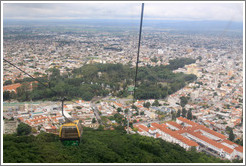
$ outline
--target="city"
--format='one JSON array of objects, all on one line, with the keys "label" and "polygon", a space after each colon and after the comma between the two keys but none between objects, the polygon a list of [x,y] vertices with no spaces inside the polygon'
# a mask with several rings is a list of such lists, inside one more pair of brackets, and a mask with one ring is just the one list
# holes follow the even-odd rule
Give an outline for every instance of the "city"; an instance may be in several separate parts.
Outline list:
[{"label": "city", "polygon": [[[244,139],[243,116],[243,42],[242,31],[236,28],[219,34],[216,30],[206,31],[192,31],[156,28],[147,23],[143,30],[140,57],[138,65],[142,70],[138,80],[140,89],[136,89],[137,100],[133,100],[133,78],[126,78],[136,69],[138,36],[138,27],[129,23],[123,28],[114,25],[113,21],[103,25],[98,25],[81,19],[81,23],[75,21],[70,25],[60,22],[44,26],[44,21],[37,22],[33,25],[26,23],[8,23],[3,28],[3,58],[14,64],[33,77],[40,80],[44,80],[44,84],[60,92],[54,83],[60,80],[65,82],[62,86],[73,84],[78,86],[76,95],[68,90],[67,94],[72,94],[64,105],[64,118],[59,95],[49,93],[49,97],[38,96],[41,92],[48,93],[47,89],[41,89],[37,81],[30,78],[14,66],[4,61],[3,66],[3,134],[14,134],[20,123],[28,124],[32,129],[32,134],[36,136],[43,132],[58,135],[61,125],[65,123],[66,118],[79,120],[83,127],[99,130],[117,130],[117,127],[122,127],[127,133],[162,139],[167,142],[179,145],[187,151],[195,150],[225,160],[243,160],[243,143]],[[128,76],[123,73],[122,79],[117,82],[111,83],[109,64],[115,65],[122,64],[124,71],[130,71]],[[153,98],[148,97],[152,88],[144,83],[149,81],[162,89],[160,95]],[[164,73],[162,77],[168,77],[161,80],[148,72],[145,77],[141,75],[144,70],[148,71],[155,70]],[[92,91],[78,97],[83,86]],[[79,82],[89,74],[93,75],[90,81]],[[82,67],[87,65],[90,72],[81,74]],[[173,85],[183,81],[181,86],[174,89]],[[22,97],[24,93],[29,96]],[[101,81],[105,77],[107,81]],[[28,85],[28,89],[22,90]],[[108,70],[99,69],[104,67]],[[168,80],[169,76],[174,78]],[[94,64],[98,69],[94,69]],[[145,85],[144,89],[141,85]]]}]

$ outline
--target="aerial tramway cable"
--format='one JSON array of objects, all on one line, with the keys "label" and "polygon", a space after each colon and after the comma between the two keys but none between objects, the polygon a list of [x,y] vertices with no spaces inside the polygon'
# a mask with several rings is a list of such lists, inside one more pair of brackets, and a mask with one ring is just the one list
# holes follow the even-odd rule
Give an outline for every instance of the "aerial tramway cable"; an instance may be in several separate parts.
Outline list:
[{"label": "aerial tramway cable", "polygon": [[[137,56],[136,68],[135,75],[134,87],[133,92],[133,103],[131,104],[134,104],[136,97],[137,80],[138,69],[139,57],[140,49],[141,41],[142,27],[143,17],[144,7],[144,3],[142,3],[141,14],[140,26],[139,33],[138,47]],[[127,120],[128,118],[127,125],[127,132],[129,135],[129,110],[128,112],[128,116]]]}]

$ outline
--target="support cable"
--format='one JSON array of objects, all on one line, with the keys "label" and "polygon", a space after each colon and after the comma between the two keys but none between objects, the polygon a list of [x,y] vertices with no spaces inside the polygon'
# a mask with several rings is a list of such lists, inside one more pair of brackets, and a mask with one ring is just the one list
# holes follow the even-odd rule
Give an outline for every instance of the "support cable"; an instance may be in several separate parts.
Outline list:
[{"label": "support cable", "polygon": [[[142,3],[141,16],[140,24],[139,37],[138,44],[137,59],[136,66],[135,79],[133,93],[133,103],[131,104],[134,104],[136,97],[137,80],[138,68],[139,59],[140,47],[141,41],[142,27],[143,17],[144,7],[144,3]],[[127,125],[127,132],[129,135],[129,112],[131,111],[128,111],[128,115],[127,120],[128,118]]]}]

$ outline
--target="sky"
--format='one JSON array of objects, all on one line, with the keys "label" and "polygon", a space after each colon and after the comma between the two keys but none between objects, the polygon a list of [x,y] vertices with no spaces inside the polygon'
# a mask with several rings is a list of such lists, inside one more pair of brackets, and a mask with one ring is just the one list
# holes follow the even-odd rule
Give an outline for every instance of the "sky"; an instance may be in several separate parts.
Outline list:
[{"label": "sky", "polygon": [[[141,3],[114,2],[106,3],[100,2],[88,3],[82,2],[84,3],[3,3],[3,19],[23,19],[27,20],[36,19],[34,20],[41,19],[139,19],[141,11]],[[185,3],[181,2],[177,3],[164,3],[158,2],[154,3],[150,2],[145,2],[144,13],[144,19],[167,20],[187,20],[192,21],[215,20],[230,21],[243,22],[243,9],[244,3],[206,3]]]}]

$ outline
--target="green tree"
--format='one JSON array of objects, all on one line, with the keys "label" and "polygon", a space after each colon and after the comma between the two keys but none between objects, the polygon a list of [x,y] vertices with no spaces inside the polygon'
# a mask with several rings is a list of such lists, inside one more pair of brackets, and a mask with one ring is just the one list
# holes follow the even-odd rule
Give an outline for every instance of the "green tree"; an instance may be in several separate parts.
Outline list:
[{"label": "green tree", "polygon": [[147,102],[143,104],[143,106],[149,109],[150,105],[151,105],[150,102]]},{"label": "green tree", "polygon": [[118,113],[122,112],[122,108],[120,107],[118,107],[117,110]]},{"label": "green tree", "polygon": [[182,117],[186,117],[187,111],[185,108],[182,108]]},{"label": "green tree", "polygon": [[229,131],[229,139],[230,141],[234,141],[235,137],[235,136],[232,129]]},{"label": "green tree", "polygon": [[9,80],[5,81],[3,85],[6,86],[4,85],[8,85],[12,84],[12,80]]},{"label": "green tree", "polygon": [[175,112],[172,112],[172,120],[176,120],[176,116]]},{"label": "green tree", "polygon": [[178,109],[176,117],[180,117],[181,115],[181,111],[182,110]]},{"label": "green tree", "polygon": [[11,99],[11,95],[9,91],[4,91],[3,94],[3,99],[4,101],[9,100]]},{"label": "green tree", "polygon": [[158,107],[160,105],[158,100],[155,100],[152,104],[152,106],[157,106]]},{"label": "green tree", "polygon": [[138,110],[137,106],[134,105],[134,104],[130,107],[133,109]]},{"label": "green tree", "polygon": [[32,127],[27,124],[26,124],[22,122],[18,125],[17,130],[17,135],[27,135],[31,133],[32,129]]},{"label": "green tree", "polygon": [[187,114],[187,119],[192,120],[192,113],[190,109]]},{"label": "green tree", "polygon": [[126,114],[128,114],[129,110],[130,109],[125,109],[124,112]]},{"label": "green tree", "polygon": [[181,107],[183,107],[188,103],[188,99],[190,98],[183,96],[181,97],[180,98],[180,103]]},{"label": "green tree", "polygon": [[96,123],[96,119],[94,117],[92,120],[92,123]]}]

